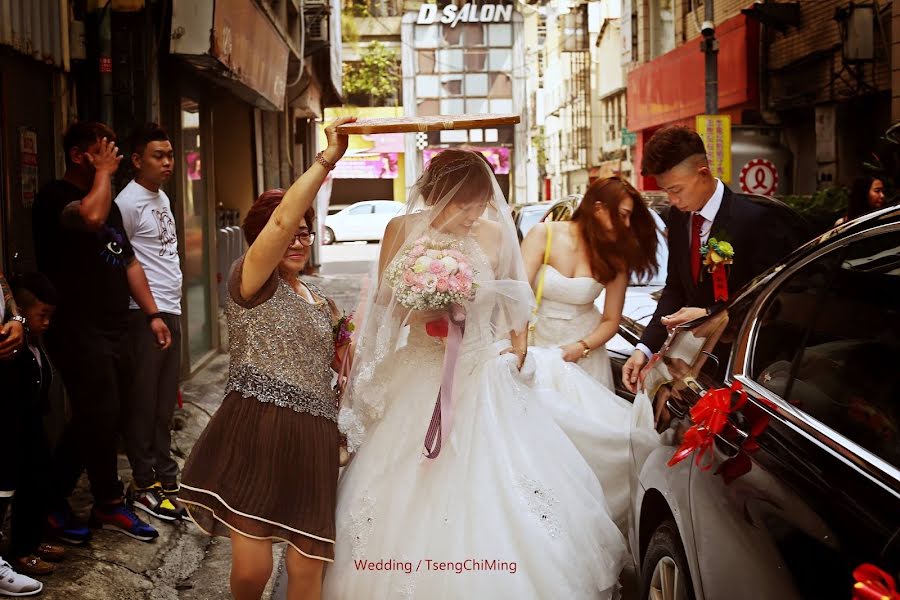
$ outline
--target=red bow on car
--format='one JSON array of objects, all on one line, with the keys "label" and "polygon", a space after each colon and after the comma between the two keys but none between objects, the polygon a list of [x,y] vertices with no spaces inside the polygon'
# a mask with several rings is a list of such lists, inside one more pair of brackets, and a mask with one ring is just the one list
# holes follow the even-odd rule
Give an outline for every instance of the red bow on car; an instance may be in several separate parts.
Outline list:
[{"label": "red bow on car", "polygon": [[[711,461],[704,465],[703,458],[712,446],[715,436],[721,432],[727,422],[729,413],[742,407],[746,401],[747,395],[739,381],[734,381],[730,388],[716,388],[707,391],[690,410],[690,417],[694,424],[686,431],[681,445],[667,464],[671,467],[679,463],[697,451],[696,464],[703,470],[708,470],[713,465]],[[739,393],[739,398],[733,407],[730,401],[733,393]]]}]

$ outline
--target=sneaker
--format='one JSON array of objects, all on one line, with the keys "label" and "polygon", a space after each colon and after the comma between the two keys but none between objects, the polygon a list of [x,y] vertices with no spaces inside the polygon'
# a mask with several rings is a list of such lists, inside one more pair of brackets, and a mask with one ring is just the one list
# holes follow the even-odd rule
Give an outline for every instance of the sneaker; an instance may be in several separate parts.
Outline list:
[{"label": "sneaker", "polygon": [[181,520],[184,520],[188,518],[188,513],[186,507],[177,499],[180,491],[180,487],[178,483],[162,483],[163,492],[166,497],[175,507]]},{"label": "sneaker", "polygon": [[18,573],[30,576],[44,576],[51,575],[55,570],[55,566],[35,555],[29,555],[13,559],[13,566]]},{"label": "sneaker", "polygon": [[138,488],[132,483],[128,490],[128,499],[133,508],[141,510],[159,519],[170,522],[180,520],[182,516],[178,508],[172,500],[165,494],[162,486],[158,482],[146,488]]},{"label": "sneaker", "polygon": [[91,515],[91,523],[94,527],[108,530],[117,531],[136,539],[149,542],[155,540],[159,535],[155,528],[142,520],[124,503],[103,506],[95,506]]},{"label": "sneaker", "polygon": [[78,522],[76,520],[68,504],[64,503],[61,509],[56,511],[51,512],[48,516],[48,522],[49,532],[51,536],[61,541],[71,545],[80,546],[86,544],[90,538],[90,532],[89,528]]},{"label": "sneaker", "polygon": [[42,583],[27,576],[20,574],[13,570],[11,565],[0,558],[0,596],[22,597],[40,594],[43,589]]}]

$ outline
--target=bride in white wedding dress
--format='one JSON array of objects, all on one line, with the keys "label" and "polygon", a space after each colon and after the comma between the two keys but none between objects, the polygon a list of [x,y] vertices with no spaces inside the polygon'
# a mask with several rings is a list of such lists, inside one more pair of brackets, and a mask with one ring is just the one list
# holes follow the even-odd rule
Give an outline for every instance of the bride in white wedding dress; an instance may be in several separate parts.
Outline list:
[{"label": "bride in white wedding dress", "polygon": [[[605,490],[613,518],[624,531],[629,501],[628,446],[632,405],[615,394],[610,361],[605,345],[618,331],[628,282],[633,272],[640,278],[657,270],[657,226],[636,189],[619,177],[597,180],[588,189],[570,221],[542,223],[532,228],[521,247],[529,281],[533,282],[539,302],[532,324],[533,337],[529,351],[536,364],[535,386],[556,392],[545,396],[545,406],[590,464]],[[604,308],[601,314],[595,303],[605,288]]]},{"label": "bride in white wedding dress", "polygon": [[[354,457],[339,481],[335,562],[327,568],[323,596],[330,599],[420,598],[428,600],[474,598],[549,598],[602,599],[614,597],[626,553],[624,538],[610,517],[603,489],[587,463],[545,409],[547,390],[537,391],[529,385],[534,365],[525,354],[525,332],[534,301],[507,206],[487,162],[477,153],[449,149],[435,157],[413,191],[407,214],[390,222],[383,244],[378,277],[368,302],[350,380],[349,394],[338,418]],[[460,285],[441,281],[440,266],[417,262],[426,247],[451,247],[462,255],[443,264],[474,276],[473,297],[449,311],[410,310],[399,280],[428,291],[459,291]],[[406,267],[411,271],[402,277],[396,275]],[[437,282],[425,276],[437,272]]]}]

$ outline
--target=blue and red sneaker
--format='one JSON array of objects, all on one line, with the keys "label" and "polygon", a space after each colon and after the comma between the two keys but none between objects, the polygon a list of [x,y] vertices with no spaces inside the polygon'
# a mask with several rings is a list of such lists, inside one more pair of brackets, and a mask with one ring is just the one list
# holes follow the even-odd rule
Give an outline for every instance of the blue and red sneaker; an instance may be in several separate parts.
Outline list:
[{"label": "blue and red sneaker", "polygon": [[67,502],[63,503],[58,510],[51,512],[48,516],[48,526],[50,535],[61,541],[71,545],[80,546],[86,544],[90,538],[90,531],[88,527],[76,520]]},{"label": "blue and red sneaker", "polygon": [[120,532],[138,540],[149,542],[155,540],[159,535],[156,529],[142,520],[124,503],[102,506],[95,506],[91,515],[91,525],[98,528]]}]

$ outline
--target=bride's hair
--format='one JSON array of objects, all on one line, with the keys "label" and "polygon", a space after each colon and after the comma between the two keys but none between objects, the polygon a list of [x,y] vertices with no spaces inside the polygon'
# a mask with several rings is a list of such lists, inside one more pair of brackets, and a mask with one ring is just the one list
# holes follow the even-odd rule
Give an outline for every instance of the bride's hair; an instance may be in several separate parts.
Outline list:
[{"label": "bride's hair", "polygon": [[[616,277],[617,273],[624,271],[637,274],[641,278],[657,273],[658,265],[656,261],[657,243],[656,225],[639,192],[625,180],[614,177],[597,180],[590,186],[572,216],[572,221],[577,223],[588,250],[592,274],[598,282],[607,283]],[[606,231],[594,215],[598,202],[606,208],[615,232]],[[630,197],[634,204],[628,228],[619,215],[619,206],[625,197]]]},{"label": "bride's hair", "polygon": [[[453,197],[451,201],[469,200],[481,196],[492,195],[492,183],[488,172],[492,172],[490,164],[482,154],[476,151],[460,149],[447,149],[434,156],[416,185],[423,199],[425,206],[432,206],[452,191]],[[493,198],[488,197],[488,202]],[[484,169],[486,164],[488,171]]]}]

